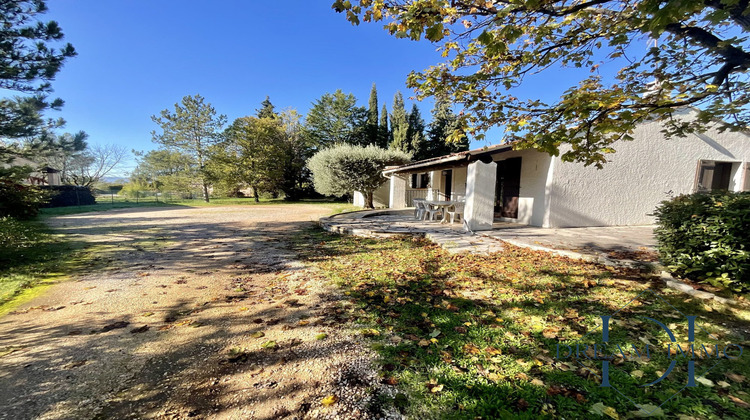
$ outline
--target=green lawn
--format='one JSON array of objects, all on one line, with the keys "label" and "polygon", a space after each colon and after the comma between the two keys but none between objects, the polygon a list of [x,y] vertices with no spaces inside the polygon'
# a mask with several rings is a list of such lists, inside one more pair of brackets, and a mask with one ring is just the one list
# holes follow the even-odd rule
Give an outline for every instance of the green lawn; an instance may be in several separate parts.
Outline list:
[{"label": "green lawn", "polygon": [[177,206],[196,207],[215,206],[238,205],[271,205],[318,204],[328,206],[334,214],[348,211],[361,210],[350,204],[328,200],[316,200],[286,201],[282,199],[261,199],[260,202],[256,202],[251,198],[212,198],[208,204],[202,200],[177,200],[165,202],[161,201],[159,202],[153,201],[153,197],[149,198],[150,201],[138,201],[116,197],[114,201],[110,201],[105,195],[97,198],[98,203],[93,205],[60,207],[42,209],[41,214],[42,217],[48,217],[108,210],[128,208],[139,208]]},{"label": "green lawn", "polygon": [[[341,287],[350,300],[341,305],[339,318],[370,339],[379,356],[382,381],[397,385],[401,392],[391,402],[413,418],[529,418],[592,418],[625,419],[651,414],[684,419],[750,418],[750,400],[746,379],[750,373],[747,350],[739,360],[715,359],[715,344],[736,343],[748,347],[748,337],[750,313],[745,309],[733,309],[707,304],[666,288],[657,280],[634,270],[618,270],[510,246],[505,252],[489,256],[451,255],[438,247],[419,240],[379,240],[337,236],[315,228],[297,239],[297,248],[328,279]],[[705,344],[710,359],[695,358],[697,386],[680,391],[687,382],[688,357],[667,352],[667,333],[643,316],[651,317],[669,326],[681,347],[687,349],[687,322],[671,305],[688,315],[696,315],[698,325],[694,345]],[[601,343],[601,315],[610,315],[624,306],[610,322],[610,345],[621,344],[625,357],[612,357],[609,380],[617,389],[601,387],[602,361],[587,361],[584,344]],[[673,358],[677,366],[665,380],[650,387],[638,386],[656,380],[668,367]],[[581,343],[581,363],[566,357],[566,344],[574,350],[576,341]],[[649,357],[637,357],[632,345],[645,356],[645,343],[650,345]],[[561,357],[557,360],[557,344],[562,344]],[[705,378],[700,375],[713,366]]]},{"label": "green lawn", "polygon": [[81,255],[77,252],[85,245],[65,240],[62,235],[53,234],[43,223],[36,221],[17,221],[8,218],[4,219],[0,218],[0,315],[39,294],[49,285],[66,278],[68,274],[82,263]]}]

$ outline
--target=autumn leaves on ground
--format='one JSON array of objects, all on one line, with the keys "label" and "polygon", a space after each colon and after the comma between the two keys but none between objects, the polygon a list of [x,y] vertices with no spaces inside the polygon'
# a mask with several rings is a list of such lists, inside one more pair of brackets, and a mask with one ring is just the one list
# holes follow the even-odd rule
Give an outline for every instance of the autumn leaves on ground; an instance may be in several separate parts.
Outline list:
[{"label": "autumn leaves on ground", "polygon": [[[504,252],[488,256],[452,255],[421,240],[376,240],[330,235],[313,226],[315,219],[332,211],[331,205],[264,205],[250,206],[145,208],[62,216],[48,220],[56,232],[76,250],[84,249],[87,256],[70,281],[51,286],[43,295],[0,318],[0,418],[401,418],[632,418],[646,415],[691,418],[744,418],[749,407],[747,353],[737,360],[716,357],[713,345],[732,343],[747,346],[749,313],[744,309],[698,302],[670,290],[644,272],[611,269],[507,246]],[[652,349],[648,357],[633,358],[630,350],[611,360],[610,381],[617,389],[601,387],[601,362],[568,357],[568,346],[601,342],[601,315],[613,314],[609,342]],[[686,365],[673,348],[666,352],[667,334],[643,316],[664,321],[685,349],[686,326],[681,314],[697,315],[696,348],[703,343],[712,357],[695,360],[696,387],[683,390],[687,377]],[[666,380],[646,389],[638,386],[655,380],[669,368],[671,358],[679,361]]]}]

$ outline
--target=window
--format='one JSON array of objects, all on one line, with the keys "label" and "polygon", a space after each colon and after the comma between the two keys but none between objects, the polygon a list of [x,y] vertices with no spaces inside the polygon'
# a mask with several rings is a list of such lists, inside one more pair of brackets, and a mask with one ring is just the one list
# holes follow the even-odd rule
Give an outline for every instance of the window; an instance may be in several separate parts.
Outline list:
[{"label": "window", "polygon": [[707,161],[701,160],[699,162],[696,183],[696,191],[701,192],[720,190],[728,190],[730,186],[731,175],[732,171],[732,162],[727,162]]},{"label": "window", "polygon": [[421,189],[428,188],[429,180],[429,173],[423,173],[421,174],[412,174],[410,182],[410,188],[417,189]]}]

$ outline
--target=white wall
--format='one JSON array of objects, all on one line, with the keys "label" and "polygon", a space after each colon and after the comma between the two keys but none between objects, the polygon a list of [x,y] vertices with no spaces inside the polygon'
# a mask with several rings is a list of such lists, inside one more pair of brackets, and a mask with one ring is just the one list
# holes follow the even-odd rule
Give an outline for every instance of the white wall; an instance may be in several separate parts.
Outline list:
[{"label": "white wall", "polygon": [[519,151],[510,151],[492,156],[496,162],[515,157],[521,157],[521,169],[519,198],[518,219],[503,219],[511,222],[539,226],[547,226],[547,210],[545,197],[552,159],[547,154],[532,150],[523,150]]},{"label": "white wall", "polygon": [[[375,190],[373,194],[373,204],[375,208],[385,208],[389,207],[390,201],[390,191],[391,189],[390,184],[391,182],[389,178],[388,180]],[[364,200],[364,196],[361,192],[355,191],[353,195],[353,205],[355,206],[364,207],[365,203]]]},{"label": "white wall", "polygon": [[405,200],[405,193],[408,183],[409,174],[401,175],[397,175],[395,174],[390,177],[389,185],[390,187],[388,207],[395,209],[402,209],[408,206]]},{"label": "white wall", "polygon": [[[690,135],[686,138],[666,139],[660,131],[662,126],[658,123],[646,123],[636,129],[633,141],[614,143],[615,152],[601,170],[574,163],[562,162],[559,157],[554,159],[554,168],[550,191],[549,226],[555,227],[653,224],[653,217],[649,216],[658,203],[674,195],[693,193],[698,160],[713,160],[731,162],[750,162],[750,136],[743,133],[718,132],[713,129],[704,134]],[[739,190],[741,186],[741,164],[736,164],[730,189]]]}]

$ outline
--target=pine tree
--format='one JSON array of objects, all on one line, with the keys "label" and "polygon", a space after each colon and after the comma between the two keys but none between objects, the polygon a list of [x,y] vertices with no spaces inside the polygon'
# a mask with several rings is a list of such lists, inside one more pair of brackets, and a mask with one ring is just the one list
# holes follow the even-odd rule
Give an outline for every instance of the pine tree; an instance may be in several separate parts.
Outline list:
[{"label": "pine tree", "polygon": [[[441,100],[437,100],[432,111],[432,121],[429,126],[427,132],[427,138],[424,151],[420,155],[420,159],[440,156],[461,151],[469,150],[469,139],[461,129],[458,116],[454,114],[448,102]],[[459,140],[454,142],[448,141],[448,136],[457,133]]]},{"label": "pine tree", "polygon": [[408,151],[412,152],[416,160],[421,159],[421,155],[425,149],[425,136],[424,132],[425,128],[425,123],[422,117],[419,109],[416,103],[414,103],[408,116],[407,139],[410,148]]},{"label": "pine tree", "polygon": [[261,108],[255,111],[258,118],[269,118],[274,119],[277,117],[277,113],[275,111],[274,106],[271,102],[269,96],[266,96],[266,98],[261,104]]},{"label": "pine tree", "polygon": [[404,152],[409,152],[411,148],[409,143],[408,134],[408,117],[405,108],[402,94],[397,92],[394,99],[391,116],[391,129],[392,137],[389,148],[403,151]]},{"label": "pine tree", "polygon": [[389,129],[388,122],[388,112],[385,104],[383,104],[380,116],[380,123],[378,129],[378,147],[384,148],[388,147],[391,141],[391,133]]},{"label": "pine tree", "polygon": [[378,116],[378,102],[376,85],[373,83],[370,95],[367,113],[367,119],[365,129],[365,145],[378,145],[379,139]]}]

